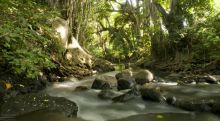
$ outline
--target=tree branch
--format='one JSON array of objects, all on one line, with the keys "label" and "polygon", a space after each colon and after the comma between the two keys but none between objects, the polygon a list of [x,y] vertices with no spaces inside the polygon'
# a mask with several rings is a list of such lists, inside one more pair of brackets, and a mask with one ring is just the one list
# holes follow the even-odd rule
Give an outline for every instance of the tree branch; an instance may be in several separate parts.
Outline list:
[{"label": "tree branch", "polygon": [[153,2],[156,7],[158,10],[162,15],[162,16],[166,18],[166,17],[168,14],[165,9],[161,6],[161,4],[154,2]]},{"label": "tree branch", "polygon": [[170,13],[174,13],[174,15],[177,7],[176,5],[178,2],[178,0],[171,0],[171,2],[170,9],[171,7]]}]

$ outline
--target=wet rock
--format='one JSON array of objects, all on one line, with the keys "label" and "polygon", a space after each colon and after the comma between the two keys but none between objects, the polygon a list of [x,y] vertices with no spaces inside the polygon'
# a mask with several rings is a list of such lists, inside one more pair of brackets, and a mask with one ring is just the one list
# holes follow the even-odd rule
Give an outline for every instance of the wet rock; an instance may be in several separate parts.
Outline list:
[{"label": "wet rock", "polygon": [[[189,76],[185,77],[184,77],[182,81],[178,81],[179,83],[183,82],[181,83],[188,84],[196,84],[197,83],[197,79],[193,77]],[[181,84],[180,83],[180,85],[181,85]]]},{"label": "wet rock", "polygon": [[214,103],[214,101],[212,100],[178,100],[174,103],[173,104],[174,106],[184,109],[184,110],[193,111],[208,112],[212,110]]},{"label": "wet rock", "polygon": [[87,86],[77,86],[74,91],[85,91],[89,89],[89,87]]},{"label": "wet rock", "polygon": [[94,61],[93,68],[92,66],[93,70],[97,70],[99,72],[103,72],[114,71],[115,69],[113,65],[113,64],[108,61],[101,59],[96,58]]},{"label": "wet rock", "polygon": [[177,100],[175,96],[170,96],[172,97],[167,97],[166,102],[169,104],[174,105],[175,104]]},{"label": "wet rock", "polygon": [[136,89],[138,88],[132,88],[132,89],[124,94],[123,94],[112,99],[114,102],[126,102],[135,98],[140,95],[139,92],[140,91]]},{"label": "wet rock", "polygon": [[148,70],[142,70],[140,71],[136,74],[134,76],[136,83],[142,85],[146,83],[152,82],[154,78],[153,74]]},{"label": "wet rock", "polygon": [[115,77],[108,76],[104,75],[100,75],[102,76],[97,77],[94,81],[91,88],[94,89],[101,89],[102,90],[106,89],[110,89],[114,87],[116,87],[117,83],[117,79],[116,81]]},{"label": "wet rock", "polygon": [[19,84],[15,84],[13,87],[13,91],[14,90],[18,91],[19,94],[27,94],[29,91],[28,87],[24,86],[26,85]]},{"label": "wet rock", "polygon": [[191,77],[195,79],[197,84],[218,84],[218,80],[213,76],[209,75],[204,75],[206,76],[197,76]]},{"label": "wet rock", "polygon": [[205,79],[207,83],[214,84],[218,84],[218,81],[214,76],[208,75],[203,77],[205,78]]},{"label": "wet rock", "polygon": [[161,93],[158,89],[154,88],[145,88],[147,87],[140,89],[141,95],[144,100],[146,100],[158,102],[165,102],[166,101],[166,97],[165,99],[164,95],[162,95],[162,91]]},{"label": "wet rock", "polygon": [[150,100],[160,102],[165,102],[165,101],[169,104],[182,109],[189,111],[209,112],[220,113],[220,96],[219,92],[220,90],[220,86],[218,85],[184,85],[172,86],[160,84],[147,84],[149,85],[144,85],[144,86],[141,90],[141,94],[144,100]]},{"label": "wet rock", "polygon": [[193,76],[188,76],[183,78],[183,82],[186,84],[196,84],[194,83],[199,84],[218,84],[219,83],[218,79],[215,78],[217,77],[210,75],[201,76],[199,75],[191,75]]},{"label": "wet rock", "polygon": [[128,70],[124,70],[121,72],[116,74],[115,76],[118,81],[120,78],[131,78],[133,76],[132,71]]},{"label": "wet rock", "polygon": [[42,80],[30,80],[28,85],[27,85],[29,90],[27,91],[31,92],[35,92],[34,93],[41,91],[39,90],[42,90],[46,88],[46,82]]},{"label": "wet rock", "polygon": [[94,89],[101,89],[102,90],[107,89],[111,89],[111,87],[109,83],[104,80],[96,79],[95,79],[93,83],[91,88]]},{"label": "wet rock", "polygon": [[120,78],[119,80],[118,78],[117,85],[117,89],[120,90],[131,89],[135,84],[135,80],[132,78]]},{"label": "wet rock", "polygon": [[220,75],[210,75],[213,76],[219,83],[220,81]]},{"label": "wet rock", "polygon": [[17,116],[15,120],[10,119],[12,120],[7,120],[9,121],[13,121],[17,120],[15,121],[87,121],[82,119],[81,119],[77,117],[73,117],[69,118],[64,115],[63,116],[60,112],[56,111],[55,111],[40,110],[36,111],[22,115],[21,116]]},{"label": "wet rock", "polygon": [[48,95],[39,93],[30,93],[30,94],[15,96],[17,97],[10,98],[6,100],[5,101],[1,108],[1,113],[0,111],[1,116],[5,116],[10,115],[16,116],[28,113],[39,110],[57,111],[64,115],[68,117],[75,117],[77,114],[78,109],[77,105],[73,102],[66,99],[62,97],[52,97]]},{"label": "wet rock", "polygon": [[118,96],[121,94],[113,90],[102,90],[98,95],[99,98],[102,99],[106,100],[107,99],[113,99],[113,98]]}]

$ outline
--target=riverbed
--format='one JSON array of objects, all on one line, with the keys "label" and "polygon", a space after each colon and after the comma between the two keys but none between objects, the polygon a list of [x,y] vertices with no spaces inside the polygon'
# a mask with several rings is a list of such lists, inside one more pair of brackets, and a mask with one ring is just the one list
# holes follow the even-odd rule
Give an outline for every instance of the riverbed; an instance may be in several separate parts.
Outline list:
[{"label": "riverbed", "polygon": [[[172,106],[165,103],[160,103],[148,101],[144,101],[140,96],[136,98],[127,102],[122,103],[118,102],[114,102],[111,100],[103,100],[97,97],[100,90],[91,89],[84,91],[74,91],[76,87],[81,86],[86,86],[91,87],[92,83],[96,76],[91,76],[81,80],[73,79],[60,83],[55,83],[48,87],[44,92],[50,95],[57,97],[63,97],[74,102],[78,105],[79,109],[77,116],[77,118],[68,118],[56,112],[37,111],[32,113],[17,117],[18,121],[65,121],[118,121],[162,121],[160,120],[169,121],[220,121],[219,117],[211,113],[202,113],[186,111]],[[114,76],[119,71],[115,71],[113,72],[106,73],[103,75]],[[163,83],[166,85],[176,85],[176,83]],[[124,93],[119,91],[118,93]]]}]

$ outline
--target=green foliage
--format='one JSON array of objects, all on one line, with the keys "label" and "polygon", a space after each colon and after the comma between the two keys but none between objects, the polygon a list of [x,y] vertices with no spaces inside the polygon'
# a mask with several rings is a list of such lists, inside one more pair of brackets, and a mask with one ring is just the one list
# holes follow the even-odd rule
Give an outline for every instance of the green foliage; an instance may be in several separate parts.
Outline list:
[{"label": "green foliage", "polygon": [[5,72],[9,73],[26,78],[36,78],[43,69],[47,69],[55,67],[51,61],[51,57],[54,53],[58,54],[62,53],[62,49],[56,38],[54,35],[56,34],[50,25],[49,20],[55,16],[59,15],[57,11],[50,10],[45,6],[37,3],[33,0],[12,0],[8,1],[0,0],[0,6],[1,10],[0,11],[0,45],[1,51],[0,49],[1,66],[0,68],[4,68],[6,70]]},{"label": "green foliage", "polygon": [[191,33],[190,37],[194,39],[193,42],[194,42],[193,46],[194,54],[196,59],[201,58],[201,54],[203,58],[204,57],[205,60],[220,60],[220,23],[220,14],[218,14],[214,16],[207,19],[207,21],[200,23],[195,27],[191,28],[188,33]]}]

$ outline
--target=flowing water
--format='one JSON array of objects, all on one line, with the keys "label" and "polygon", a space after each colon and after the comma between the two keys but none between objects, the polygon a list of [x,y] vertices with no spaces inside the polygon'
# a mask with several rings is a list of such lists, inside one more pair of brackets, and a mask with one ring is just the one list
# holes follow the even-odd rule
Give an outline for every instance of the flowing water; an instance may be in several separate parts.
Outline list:
[{"label": "flowing water", "polygon": [[[92,76],[79,81],[73,79],[73,80],[60,83],[56,83],[49,87],[45,90],[49,95],[59,97],[64,97],[70,100],[75,102],[79,107],[78,118],[75,119],[71,118],[67,118],[55,112],[34,112],[18,118],[18,121],[106,121],[110,120],[121,121],[175,121],[220,121],[218,117],[212,114],[206,113],[198,114],[193,112],[189,112],[170,106],[166,104],[155,103],[155,102],[144,101],[140,98],[135,99],[124,103],[115,103],[110,100],[100,100],[97,96],[100,91],[91,89],[86,91],[79,91],[77,92],[73,90],[78,86],[82,85],[91,86],[93,80],[94,80],[95,76]],[[113,72],[106,73],[106,75],[113,76],[117,73],[117,71]],[[39,120],[32,120],[37,119]]]}]

